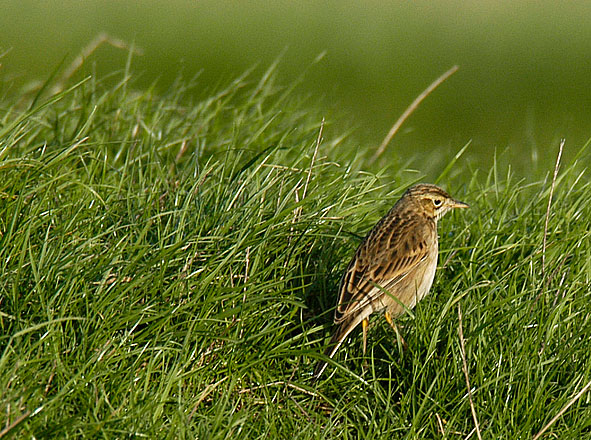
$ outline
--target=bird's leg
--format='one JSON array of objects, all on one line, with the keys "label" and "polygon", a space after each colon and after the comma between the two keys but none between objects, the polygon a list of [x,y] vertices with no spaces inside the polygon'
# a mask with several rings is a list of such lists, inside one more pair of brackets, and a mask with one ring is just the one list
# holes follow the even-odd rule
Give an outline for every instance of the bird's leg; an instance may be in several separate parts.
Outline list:
[{"label": "bird's leg", "polygon": [[405,350],[407,349],[407,345],[404,339],[400,333],[391,315],[387,310],[384,315],[385,318],[390,325],[394,330],[396,334],[399,341],[401,341],[402,346]]},{"label": "bird's leg", "polygon": [[364,357],[366,353],[367,343],[367,330],[369,323],[369,319],[365,318],[362,322],[363,340],[363,355]]}]

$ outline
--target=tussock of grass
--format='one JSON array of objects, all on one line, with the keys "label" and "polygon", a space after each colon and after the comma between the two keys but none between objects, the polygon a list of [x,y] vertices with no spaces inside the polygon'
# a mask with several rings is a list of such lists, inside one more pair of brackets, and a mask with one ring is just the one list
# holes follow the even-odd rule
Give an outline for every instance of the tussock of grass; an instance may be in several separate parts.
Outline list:
[{"label": "tussock of grass", "polygon": [[[401,322],[409,349],[399,350],[390,329],[375,317],[367,357],[362,359],[358,333],[337,354],[338,365],[315,384],[310,377],[329,331],[339,275],[362,236],[417,176],[402,170],[374,174],[362,171],[368,155],[349,139],[326,136],[317,147],[321,118],[298,103],[292,93],[274,85],[272,72],[258,82],[243,77],[208,98],[192,104],[186,93],[194,84],[180,80],[164,96],[134,91],[126,79],[109,87],[91,78],[48,100],[39,99],[29,111],[5,100],[0,129],[0,262],[2,273],[0,288],[0,393],[2,429],[19,437],[278,438],[465,438],[474,428],[461,361],[457,307],[461,303],[467,362],[475,408],[484,438],[528,438],[537,433],[591,378],[588,340],[591,333],[591,266],[589,184],[578,163],[564,165],[557,179],[547,238],[545,275],[541,268],[544,223],[550,183],[517,181],[495,168],[482,176],[458,162],[442,184],[472,208],[442,220],[440,266],[432,294]],[[587,438],[591,429],[591,411],[585,394],[546,433],[561,438]]]}]

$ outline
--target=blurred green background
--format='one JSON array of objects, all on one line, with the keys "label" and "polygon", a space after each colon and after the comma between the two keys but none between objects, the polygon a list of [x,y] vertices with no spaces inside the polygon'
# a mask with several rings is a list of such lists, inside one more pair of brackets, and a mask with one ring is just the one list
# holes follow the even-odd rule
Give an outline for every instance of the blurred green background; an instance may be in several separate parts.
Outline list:
[{"label": "blurred green background", "polygon": [[[137,86],[149,85],[157,80],[158,87],[165,90],[181,71],[187,78],[200,71],[204,93],[224,84],[255,65],[260,73],[281,56],[278,79],[285,85],[304,75],[298,91],[330,121],[328,131],[351,131],[362,146],[378,145],[400,114],[429,83],[456,63],[461,69],[430,96],[408,120],[390,146],[387,154],[416,157],[416,163],[428,170],[430,163],[451,156],[469,140],[473,140],[465,159],[480,169],[490,166],[496,150],[523,173],[543,173],[552,168],[560,138],[567,138],[565,157],[567,161],[591,136],[591,2],[537,0],[493,1],[418,0],[393,2],[370,0],[296,1],[228,1],[148,0],[136,1],[92,0],[3,0],[0,24],[1,71],[5,87],[17,93],[33,80],[46,79],[61,62],[67,65],[100,31],[134,44],[144,53],[134,58],[133,71],[140,74]],[[123,67],[128,53],[105,45],[93,53],[83,71],[104,74]]]}]

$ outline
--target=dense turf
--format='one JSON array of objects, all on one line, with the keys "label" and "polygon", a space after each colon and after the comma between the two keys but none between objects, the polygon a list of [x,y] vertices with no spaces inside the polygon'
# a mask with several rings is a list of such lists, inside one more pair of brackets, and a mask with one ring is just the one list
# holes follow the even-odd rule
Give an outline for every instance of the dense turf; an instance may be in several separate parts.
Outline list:
[{"label": "dense turf", "polygon": [[[271,74],[258,82],[242,78],[202,102],[191,103],[185,92],[191,85],[181,80],[164,96],[134,91],[127,80],[108,86],[89,79],[51,99],[41,97],[28,109],[25,99],[4,98],[0,124],[0,290],[0,431],[22,438],[451,438],[477,438],[462,362],[459,329],[462,325],[474,411],[483,438],[532,438],[591,381],[591,302],[590,187],[582,165],[562,164],[551,206],[545,253],[543,242],[553,164],[545,179],[515,181],[508,169],[477,173],[459,160],[444,173],[439,183],[472,208],[446,217],[440,224],[440,265],[431,294],[400,324],[409,349],[402,350],[384,319],[373,317],[368,356],[362,358],[359,332],[355,332],[317,383],[310,376],[329,334],[339,276],[363,234],[385,213],[407,186],[424,177],[397,164],[378,174],[363,171],[373,146],[359,145],[347,137],[325,136],[318,144],[322,117],[297,101],[293,93],[275,86]],[[547,431],[544,438],[591,438],[590,394],[585,392]]]}]

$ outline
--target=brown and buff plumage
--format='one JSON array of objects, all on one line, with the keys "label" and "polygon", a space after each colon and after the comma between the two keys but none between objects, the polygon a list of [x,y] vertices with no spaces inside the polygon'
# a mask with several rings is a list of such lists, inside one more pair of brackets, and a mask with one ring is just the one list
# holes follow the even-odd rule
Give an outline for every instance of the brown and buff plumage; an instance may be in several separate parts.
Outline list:
[{"label": "brown and buff plumage", "polygon": [[[393,319],[401,315],[405,309],[412,309],[429,291],[433,282],[437,264],[438,250],[437,221],[452,208],[467,208],[467,204],[455,200],[438,186],[427,184],[418,184],[408,189],[393,207],[373,228],[359,246],[341,279],[339,290],[339,297],[334,318],[336,328],[325,354],[328,358],[334,355],[344,340],[354,328],[363,322],[363,352],[366,347],[366,331],[369,317],[372,313],[384,311],[386,319],[393,326]],[[326,367],[326,362],[320,361],[316,369],[316,377],[320,376]]]}]

